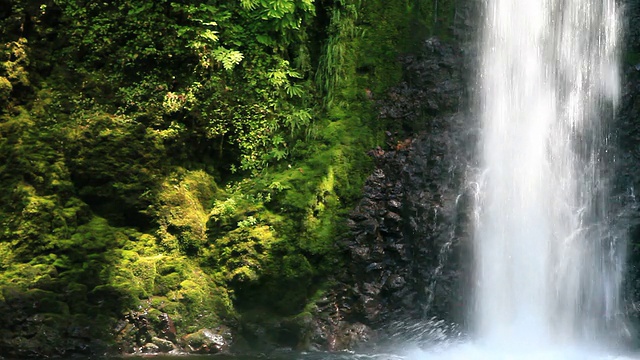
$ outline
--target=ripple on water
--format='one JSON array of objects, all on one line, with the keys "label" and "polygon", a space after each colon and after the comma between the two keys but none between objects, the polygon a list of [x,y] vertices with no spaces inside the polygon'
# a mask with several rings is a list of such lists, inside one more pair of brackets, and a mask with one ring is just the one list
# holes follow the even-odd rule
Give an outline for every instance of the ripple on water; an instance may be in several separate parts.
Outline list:
[{"label": "ripple on water", "polygon": [[319,352],[302,353],[298,352],[283,352],[267,354],[260,354],[192,356],[162,356],[144,357],[144,359],[163,360],[640,360],[640,354],[634,354],[624,353],[616,354],[599,350],[583,348],[533,349],[525,351],[517,351],[510,349],[487,348],[474,344],[461,344],[454,346],[433,348],[425,350],[421,349],[405,350],[397,353],[391,352],[366,354],[349,352],[339,352],[335,353]]},{"label": "ripple on water", "polygon": [[506,347],[501,348],[493,347],[486,347],[476,344],[461,344],[461,345],[423,350],[419,349],[408,351],[404,357],[405,360],[639,360],[640,356],[621,352],[619,353],[585,347],[539,348],[517,349]]}]

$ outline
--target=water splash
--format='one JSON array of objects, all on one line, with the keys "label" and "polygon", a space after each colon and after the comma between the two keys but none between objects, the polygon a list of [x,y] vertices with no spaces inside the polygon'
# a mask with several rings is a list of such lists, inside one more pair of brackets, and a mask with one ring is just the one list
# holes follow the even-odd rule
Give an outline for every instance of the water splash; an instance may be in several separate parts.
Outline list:
[{"label": "water splash", "polygon": [[481,155],[484,172],[480,180],[476,213],[478,218],[475,241],[477,278],[475,322],[478,341],[495,345],[536,349],[552,346],[572,346],[577,343],[602,339],[618,325],[622,263],[622,241],[609,231],[608,179],[605,175],[608,144],[606,119],[611,118],[619,90],[617,58],[618,49],[619,15],[614,0],[487,0],[482,40],[482,55],[480,75],[482,126]]}]

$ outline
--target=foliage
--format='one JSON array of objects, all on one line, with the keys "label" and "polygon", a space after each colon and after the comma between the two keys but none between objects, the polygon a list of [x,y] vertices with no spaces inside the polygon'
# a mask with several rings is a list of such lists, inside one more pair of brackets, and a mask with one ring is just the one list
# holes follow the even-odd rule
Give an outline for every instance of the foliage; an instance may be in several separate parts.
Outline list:
[{"label": "foliage", "polygon": [[[287,137],[312,119],[300,98],[308,96],[310,84],[288,59],[292,43],[304,44],[306,27],[316,10],[310,0],[298,1],[282,0],[209,3],[202,1],[184,3],[136,1],[101,3],[65,0],[59,0],[55,3],[61,10],[69,26],[70,45],[60,54],[70,59],[82,59],[73,63],[78,74],[103,72],[113,89],[94,83],[95,79],[86,76],[84,86],[91,89],[83,95],[92,101],[100,102],[104,95],[119,107],[117,111],[154,129],[176,149],[187,143],[198,144],[192,151],[217,151],[219,157],[225,156],[227,169],[257,171],[287,155]],[[168,72],[160,69],[176,69]]]},{"label": "foliage", "polygon": [[[0,10],[0,159],[0,290],[1,302],[40,299],[43,306],[28,310],[32,314],[49,313],[69,320],[71,326],[100,319],[98,328],[105,330],[128,309],[168,312],[181,333],[229,322],[254,309],[280,317],[308,313],[309,305],[343,261],[339,245],[347,230],[344,218],[360,193],[372,164],[365,151],[379,144],[386,125],[375,118],[374,99],[401,78],[397,56],[430,32],[446,32],[447,16],[436,26],[430,24],[432,0],[398,2],[342,0],[147,1],[13,0]],[[440,0],[438,14],[451,8],[452,0]],[[94,336],[110,337],[106,330]]]}]

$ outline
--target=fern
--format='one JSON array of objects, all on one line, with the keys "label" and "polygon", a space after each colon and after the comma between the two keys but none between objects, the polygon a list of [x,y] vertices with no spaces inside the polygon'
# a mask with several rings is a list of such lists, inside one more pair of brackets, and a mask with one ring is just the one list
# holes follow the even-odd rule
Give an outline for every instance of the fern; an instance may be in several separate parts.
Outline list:
[{"label": "fern", "polygon": [[227,49],[223,47],[220,47],[213,51],[213,55],[216,61],[220,62],[226,70],[231,70],[243,60],[244,56],[241,52],[234,50]]},{"label": "fern", "polygon": [[301,109],[287,115],[285,120],[286,124],[290,129],[292,134],[296,130],[308,126],[311,122],[312,118],[312,114],[310,109]]},{"label": "fern", "polygon": [[291,84],[287,83],[284,85],[286,93],[291,97],[302,97],[305,93],[304,88],[299,84]]},{"label": "fern", "polygon": [[212,42],[217,42],[219,39],[217,35],[217,33],[219,32],[207,29],[202,32],[198,35],[201,37]]},{"label": "fern", "polygon": [[287,74],[284,70],[278,69],[274,69],[268,73],[269,82],[275,86],[279,87],[283,85],[287,82]]},{"label": "fern", "polygon": [[255,0],[241,0],[241,6],[246,10],[254,10],[257,6],[257,1]]}]

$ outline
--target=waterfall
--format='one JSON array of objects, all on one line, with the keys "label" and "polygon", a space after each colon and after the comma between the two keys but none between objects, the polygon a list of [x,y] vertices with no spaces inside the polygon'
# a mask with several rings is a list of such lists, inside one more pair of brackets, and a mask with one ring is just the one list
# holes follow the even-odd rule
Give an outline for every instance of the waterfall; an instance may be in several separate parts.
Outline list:
[{"label": "waterfall", "polygon": [[490,344],[505,343],[534,347],[564,345],[603,339],[618,325],[623,249],[622,241],[611,233],[607,166],[609,139],[606,119],[611,119],[619,91],[618,59],[619,33],[619,11],[614,0],[486,0],[485,19],[481,36],[480,93],[482,135],[480,143],[481,175],[476,209],[475,254],[476,281],[474,319],[477,338]]}]

